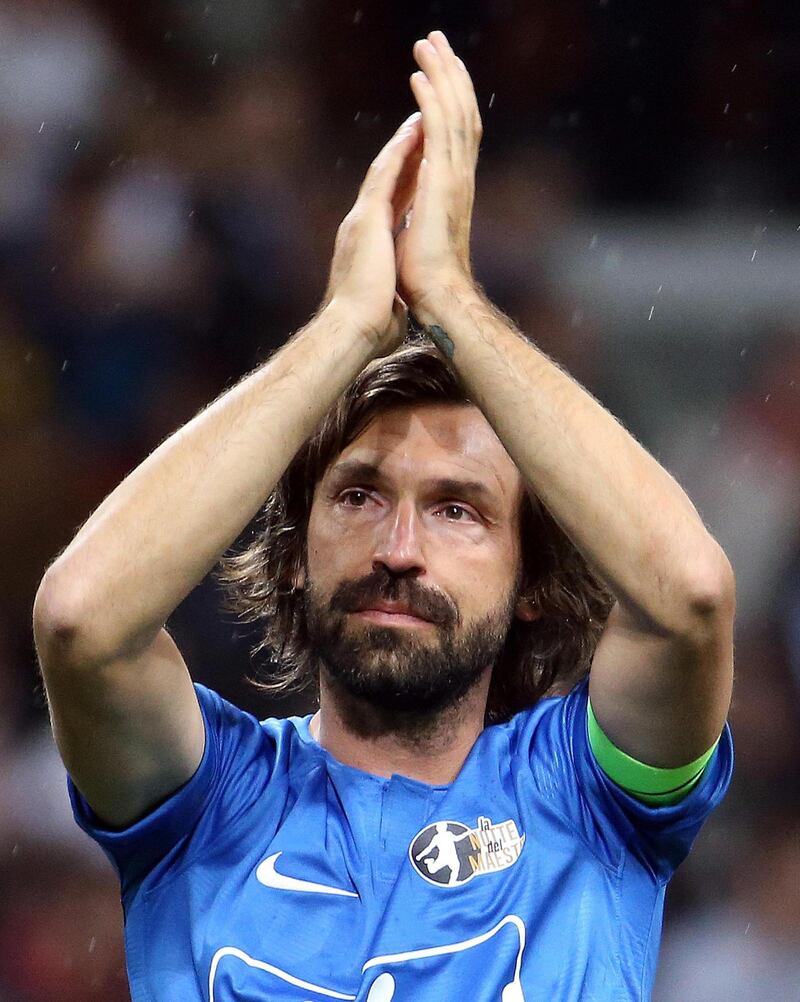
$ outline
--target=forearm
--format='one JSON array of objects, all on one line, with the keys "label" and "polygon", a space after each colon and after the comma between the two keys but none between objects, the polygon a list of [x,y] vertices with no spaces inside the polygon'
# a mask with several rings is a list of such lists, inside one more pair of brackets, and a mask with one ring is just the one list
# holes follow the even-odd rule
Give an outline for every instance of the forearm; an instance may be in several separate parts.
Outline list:
[{"label": "forearm", "polygon": [[421,322],[440,325],[454,342],[454,362],[468,393],[487,417],[528,483],[622,605],[644,626],[669,630],[685,629],[695,615],[702,619],[707,603],[713,603],[728,564],[681,487],[585,389],[515,331],[509,320],[493,308],[480,291],[454,285],[429,296],[424,309],[415,310]]},{"label": "forearm", "polygon": [[343,305],[334,302],[266,363],[238,383],[166,440],[110,494],[84,525],[46,575],[36,602],[40,610],[65,636],[77,635],[84,657],[104,659],[148,643],[179,603],[202,579],[257,512],[291,460],[334,402],[370,359],[375,349]]}]

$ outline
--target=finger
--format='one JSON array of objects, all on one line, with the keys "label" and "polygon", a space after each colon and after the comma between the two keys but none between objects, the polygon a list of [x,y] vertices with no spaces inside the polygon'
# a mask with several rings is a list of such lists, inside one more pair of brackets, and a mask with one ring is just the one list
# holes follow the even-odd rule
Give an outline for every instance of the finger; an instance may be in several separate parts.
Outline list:
[{"label": "finger", "polygon": [[437,58],[433,61],[439,66],[441,77],[446,81],[448,90],[460,120],[465,123],[469,121],[469,111],[463,85],[463,75],[458,66],[454,52],[443,32],[439,31],[431,31],[427,39]]},{"label": "finger", "polygon": [[370,165],[358,194],[358,201],[371,201],[376,199],[387,202],[391,199],[394,189],[408,153],[419,141],[418,131],[420,119],[420,112],[416,112],[403,123]]},{"label": "finger", "polygon": [[418,131],[418,140],[415,146],[408,151],[404,164],[397,181],[392,199],[393,225],[393,233],[397,230],[414,200],[417,183],[417,176],[423,152],[423,137],[421,126]]},{"label": "finger", "polygon": [[397,293],[395,293],[388,330],[392,341],[399,344],[406,336],[408,332],[408,312],[406,304]]},{"label": "finger", "polygon": [[423,157],[435,163],[442,163],[450,167],[450,150],[444,113],[430,82],[422,71],[418,71],[410,76],[411,87],[421,111],[424,136],[424,148]]},{"label": "finger", "polygon": [[464,135],[464,113],[442,57],[429,39],[416,42],[413,51],[417,63],[431,84],[437,99],[441,106],[447,129],[448,148],[459,145],[460,135]]},{"label": "finger", "polygon": [[454,92],[460,104],[466,126],[473,131],[473,138],[479,138],[482,131],[482,126],[477,98],[472,79],[463,61],[456,55],[444,33],[440,31],[432,31],[428,37],[441,57],[442,63],[447,72]]}]

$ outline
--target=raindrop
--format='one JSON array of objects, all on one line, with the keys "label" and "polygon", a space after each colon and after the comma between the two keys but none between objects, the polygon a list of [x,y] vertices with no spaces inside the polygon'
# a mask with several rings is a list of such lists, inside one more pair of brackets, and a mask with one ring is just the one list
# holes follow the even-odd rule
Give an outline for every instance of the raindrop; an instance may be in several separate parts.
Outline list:
[{"label": "raindrop", "polygon": [[751,257],[751,263],[754,261],[757,254],[757,249],[754,249],[753,253]]},{"label": "raindrop", "polygon": [[353,24],[358,25],[361,21],[363,16],[363,12],[360,8],[354,12],[353,20]]},{"label": "raindrop", "polygon": [[654,312],[654,305],[652,305],[649,312],[648,321],[652,320]]},{"label": "raindrop", "polygon": [[495,92],[492,92],[488,106],[490,110],[493,106],[493,105],[495,98]]},{"label": "raindrop", "polygon": [[355,113],[354,119],[354,123],[358,121],[361,115],[361,111],[360,110]]},{"label": "raindrop", "polygon": [[744,347],[740,350],[739,355],[741,357],[745,357],[748,351],[749,350],[745,347]]},{"label": "raindrop", "polygon": [[32,356],[32,352],[29,352],[25,354],[24,360],[26,363],[31,361]]},{"label": "raindrop", "polygon": [[723,110],[723,115],[727,115],[730,108],[730,103],[726,103]]},{"label": "raindrop", "polygon": [[663,284],[660,284],[657,290],[657,293],[655,294],[659,295],[662,291],[663,287]]},{"label": "raindrop", "polygon": [[[598,234],[593,234],[589,244],[589,249],[592,250],[596,248],[598,244]],[[800,227],[797,228],[800,229]]]},{"label": "raindrop", "polygon": [[767,394],[764,399],[764,402],[767,403],[771,398],[771,394]]},{"label": "raindrop", "polygon": [[96,943],[96,937],[92,936],[89,943],[88,951],[91,955],[94,951]]},{"label": "raindrop", "polygon": [[12,858],[14,858],[18,855],[20,848],[19,844],[15,844],[12,848],[11,853]]},{"label": "raindrop", "polygon": [[81,140],[79,139],[78,139],[74,147],[74,151],[77,151],[80,145]]},{"label": "raindrop", "polygon": [[633,114],[639,116],[644,112],[646,104],[645,99],[640,95],[632,95],[628,100],[626,104],[627,109]]},{"label": "raindrop", "polygon": [[69,363],[68,359],[65,359],[62,364],[61,369],[61,373],[65,372],[67,368]]},{"label": "raindrop", "polygon": [[44,129],[45,123],[46,122],[42,121],[38,131],[39,133],[40,135]]},{"label": "raindrop", "polygon": [[218,60],[219,52],[215,52],[211,58],[211,63],[212,67],[216,65]]},{"label": "raindrop", "polygon": [[734,73],[736,71],[738,64],[739,63],[734,63],[731,70],[731,73]]}]

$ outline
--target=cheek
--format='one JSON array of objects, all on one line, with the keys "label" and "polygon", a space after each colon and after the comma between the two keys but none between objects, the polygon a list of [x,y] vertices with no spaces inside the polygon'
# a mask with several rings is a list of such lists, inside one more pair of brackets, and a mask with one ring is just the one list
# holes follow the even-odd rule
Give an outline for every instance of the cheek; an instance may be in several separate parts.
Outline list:
[{"label": "cheek", "polygon": [[488,611],[497,608],[500,603],[516,592],[519,555],[515,548],[509,546],[508,550],[493,554],[490,560],[484,558],[471,561],[468,553],[461,553],[458,560],[450,570],[451,578],[456,584],[456,588],[452,593],[466,616],[483,616]]},{"label": "cheek", "polygon": [[360,548],[352,533],[346,533],[334,521],[322,518],[315,519],[312,512],[307,535],[307,559],[308,573],[319,589],[328,591],[345,578],[354,576],[354,569],[359,563]]},{"label": "cheek", "polygon": [[441,585],[458,607],[464,620],[471,621],[483,618],[489,611],[494,610],[509,594],[514,583],[509,576],[507,563],[482,559],[471,560],[467,554],[460,553],[457,558],[428,568],[431,575]]}]

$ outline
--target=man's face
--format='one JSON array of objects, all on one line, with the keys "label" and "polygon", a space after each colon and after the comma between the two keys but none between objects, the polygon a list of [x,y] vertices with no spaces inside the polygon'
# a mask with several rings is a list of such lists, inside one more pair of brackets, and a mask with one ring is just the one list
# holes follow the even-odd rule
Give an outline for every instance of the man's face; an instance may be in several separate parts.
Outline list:
[{"label": "man's face", "polygon": [[315,489],[307,536],[305,608],[310,643],[332,682],[377,708],[431,714],[454,704],[477,683],[498,657],[518,606],[519,512],[524,487],[519,472],[479,409],[470,405],[430,404],[395,408],[381,414],[334,460]]}]

